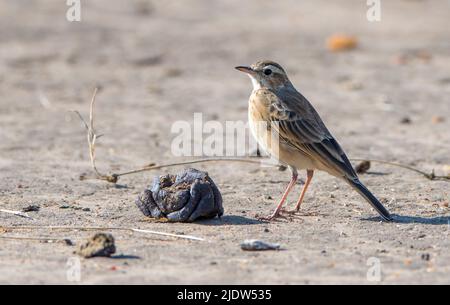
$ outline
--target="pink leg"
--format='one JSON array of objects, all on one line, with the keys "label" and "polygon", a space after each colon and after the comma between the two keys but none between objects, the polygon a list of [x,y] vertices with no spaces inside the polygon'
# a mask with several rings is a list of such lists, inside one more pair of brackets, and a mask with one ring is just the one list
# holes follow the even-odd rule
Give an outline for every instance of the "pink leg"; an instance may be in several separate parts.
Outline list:
[{"label": "pink leg", "polygon": [[297,212],[299,211],[305,195],[309,185],[313,177],[314,171],[312,170],[307,170],[307,178],[304,185],[299,199],[297,203],[294,211]]},{"label": "pink leg", "polygon": [[282,207],[288,196],[288,195],[295,184],[297,180],[298,176],[297,172],[295,169],[292,174],[291,180],[284,193],[280,201],[277,206],[276,210],[272,213],[272,215],[268,217],[262,218],[260,219],[267,220],[272,220],[278,216]]}]

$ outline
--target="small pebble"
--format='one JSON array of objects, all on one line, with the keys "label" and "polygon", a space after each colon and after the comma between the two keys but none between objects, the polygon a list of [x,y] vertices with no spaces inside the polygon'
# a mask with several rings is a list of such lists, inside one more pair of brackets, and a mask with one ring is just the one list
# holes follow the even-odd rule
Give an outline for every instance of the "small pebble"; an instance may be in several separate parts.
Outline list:
[{"label": "small pebble", "polygon": [[401,119],[400,123],[403,124],[408,125],[412,123],[412,121],[409,117],[405,117]]},{"label": "small pebble", "polygon": [[425,261],[430,261],[431,257],[432,256],[428,253],[423,254],[421,255],[421,259]]},{"label": "small pebble", "polygon": [[22,212],[38,212],[40,209],[40,207],[36,205],[30,205],[22,209]]},{"label": "small pebble", "polygon": [[281,245],[277,244],[269,243],[259,240],[252,239],[254,240],[246,240],[240,245],[242,250],[247,251],[258,251],[275,250],[279,250]]},{"label": "small pebble", "polygon": [[369,170],[371,166],[371,162],[369,161],[362,161],[362,162],[358,164],[355,168],[355,171],[359,174],[364,174]]},{"label": "small pebble", "polygon": [[79,249],[73,253],[80,255],[85,258],[100,257],[109,257],[116,252],[115,242],[114,237],[110,234],[102,233],[98,233],[84,243],[80,245]]},{"label": "small pebble", "polygon": [[433,124],[437,124],[441,123],[445,121],[445,118],[441,116],[433,116],[432,118],[432,122]]}]

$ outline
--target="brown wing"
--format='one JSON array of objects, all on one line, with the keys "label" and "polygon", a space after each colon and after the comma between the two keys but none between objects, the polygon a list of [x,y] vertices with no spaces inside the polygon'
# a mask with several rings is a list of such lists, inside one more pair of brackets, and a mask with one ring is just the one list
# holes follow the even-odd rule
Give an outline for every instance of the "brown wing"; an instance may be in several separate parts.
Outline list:
[{"label": "brown wing", "polygon": [[279,137],[300,151],[323,164],[341,175],[352,179],[358,177],[343,150],[328,130],[318,114],[310,103],[299,93],[293,89],[280,90],[276,95],[272,92],[268,90],[262,94],[270,101],[270,108],[269,117],[270,121],[274,123],[272,128],[278,132]]}]

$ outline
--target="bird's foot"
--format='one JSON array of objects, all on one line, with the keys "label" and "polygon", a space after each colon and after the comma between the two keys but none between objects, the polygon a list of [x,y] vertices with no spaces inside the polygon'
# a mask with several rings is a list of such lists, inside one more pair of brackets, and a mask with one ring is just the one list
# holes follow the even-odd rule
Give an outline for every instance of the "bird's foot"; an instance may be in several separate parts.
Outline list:
[{"label": "bird's foot", "polygon": [[269,216],[258,216],[257,219],[263,221],[272,221],[280,219],[287,219],[287,217],[281,214],[280,211],[274,213]]}]

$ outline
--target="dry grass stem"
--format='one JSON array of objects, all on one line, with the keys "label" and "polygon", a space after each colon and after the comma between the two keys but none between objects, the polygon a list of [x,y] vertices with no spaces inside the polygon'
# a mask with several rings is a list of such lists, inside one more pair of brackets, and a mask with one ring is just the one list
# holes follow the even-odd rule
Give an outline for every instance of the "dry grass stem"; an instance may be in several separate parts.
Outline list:
[{"label": "dry grass stem", "polygon": [[[74,111],[83,123],[87,131],[87,137],[91,166],[95,174],[95,177],[90,177],[86,175],[81,175],[80,180],[93,179],[97,179],[107,181],[113,183],[117,183],[119,177],[158,169],[202,163],[217,162],[232,162],[249,163],[277,167],[281,166],[271,163],[263,162],[254,158],[235,158],[223,157],[203,158],[194,160],[163,164],[158,165],[153,163],[149,165],[136,169],[120,173],[107,174],[103,174],[98,171],[96,164],[96,141],[100,136],[96,134],[94,126],[95,117],[94,114],[94,107],[98,88],[96,88],[92,97],[90,105],[89,125],[84,119],[78,111]],[[408,165],[395,162],[381,160],[365,159],[355,158],[350,161],[367,161],[398,167],[418,173],[430,180],[450,181],[450,175],[444,176],[435,175],[434,171],[428,173]]]},{"label": "dry grass stem", "polygon": [[19,211],[15,211],[3,209],[0,209],[0,212],[10,214],[21,217],[29,219],[34,219],[31,217],[27,214],[23,212]]},{"label": "dry grass stem", "polygon": [[148,234],[162,236],[171,237],[181,239],[191,240],[198,241],[205,241],[205,239],[191,235],[187,235],[175,234],[157,231],[141,229],[136,228],[116,227],[80,227],[58,226],[0,226],[0,229],[3,229],[7,231],[20,230],[37,230],[41,229],[50,230],[60,230],[77,231],[75,230],[84,231],[128,231],[138,233]]}]

